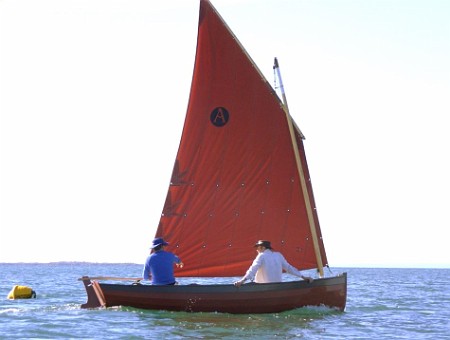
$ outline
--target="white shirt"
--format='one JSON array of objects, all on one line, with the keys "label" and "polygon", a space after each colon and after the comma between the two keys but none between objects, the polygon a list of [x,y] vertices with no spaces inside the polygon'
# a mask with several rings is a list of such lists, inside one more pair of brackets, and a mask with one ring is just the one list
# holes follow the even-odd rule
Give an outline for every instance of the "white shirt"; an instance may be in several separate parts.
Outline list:
[{"label": "white shirt", "polygon": [[256,283],[282,282],[282,275],[283,269],[289,273],[300,277],[303,276],[302,272],[297,269],[288,263],[284,257],[281,253],[267,249],[263,252],[259,253],[246,273],[244,277],[246,280],[254,278]]}]

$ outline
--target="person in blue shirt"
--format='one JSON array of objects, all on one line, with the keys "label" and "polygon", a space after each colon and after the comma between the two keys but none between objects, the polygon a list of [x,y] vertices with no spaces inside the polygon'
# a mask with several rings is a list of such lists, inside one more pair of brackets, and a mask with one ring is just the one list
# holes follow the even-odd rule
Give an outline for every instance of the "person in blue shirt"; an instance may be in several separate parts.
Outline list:
[{"label": "person in blue shirt", "polygon": [[151,280],[153,285],[173,285],[176,283],[174,275],[174,264],[178,267],[182,268],[184,264],[181,261],[179,257],[170,252],[164,250],[164,247],[169,244],[162,238],[155,238],[152,242],[151,251],[150,255],[146,259],[143,271],[143,276],[144,280]]}]

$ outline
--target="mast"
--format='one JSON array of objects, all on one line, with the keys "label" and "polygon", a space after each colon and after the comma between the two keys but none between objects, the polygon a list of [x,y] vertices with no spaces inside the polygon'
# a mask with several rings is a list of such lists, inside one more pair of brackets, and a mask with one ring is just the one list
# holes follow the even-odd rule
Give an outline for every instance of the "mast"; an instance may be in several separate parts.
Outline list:
[{"label": "mast", "polygon": [[[278,79],[280,91],[281,91],[282,99],[285,109],[288,113],[289,115],[289,110],[283,84],[281,76],[281,74],[277,58],[275,56],[274,60],[274,64],[273,68],[275,73],[276,73],[275,82],[277,78]],[[291,120],[294,125],[295,129],[298,133],[302,139],[306,139],[296,123],[291,118]]]},{"label": "mast", "polygon": [[[289,128],[298,171],[301,183],[302,191],[305,202],[308,220],[313,242],[313,246],[317,264],[317,267],[320,277],[324,276],[323,268],[322,259],[319,246],[318,237],[314,220],[314,217],[312,209],[311,202],[307,189],[306,181],[305,176],[301,162],[294,131],[294,125],[293,120],[289,112],[286,96],[285,94],[278,62],[277,58],[275,58],[273,67],[279,81],[279,85],[281,92],[282,96],[283,104],[285,110]],[[303,134],[300,131],[297,126],[295,126],[301,137],[304,138]]]},{"label": "mast", "polygon": [[284,88],[283,81],[282,83],[281,73],[279,67],[278,61],[276,57],[274,59],[274,64],[273,68],[276,73],[277,78],[279,82],[279,86],[282,96],[283,103],[287,112],[289,112],[289,110],[285,93]]}]

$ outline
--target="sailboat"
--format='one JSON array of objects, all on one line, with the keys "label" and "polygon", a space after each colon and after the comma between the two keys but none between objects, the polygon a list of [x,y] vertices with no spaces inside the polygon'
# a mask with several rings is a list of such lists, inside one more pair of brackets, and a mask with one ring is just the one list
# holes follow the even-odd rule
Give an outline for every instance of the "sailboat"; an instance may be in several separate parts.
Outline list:
[{"label": "sailboat", "polygon": [[[170,243],[168,249],[180,257],[185,265],[182,269],[175,269],[176,278],[229,278],[228,283],[212,284],[197,283],[161,286],[131,282],[140,278],[82,277],[88,299],[82,308],[125,306],[146,309],[197,312],[256,313],[276,313],[307,306],[325,306],[343,311],[346,305],[347,285],[347,273],[324,275],[328,263],[318,219],[303,142],[303,134],[289,113],[284,92],[280,98],[209,0],[200,0],[200,7],[196,55],[187,113],[168,191],[155,237],[162,237]],[[318,277],[311,283],[302,280],[272,283],[250,283],[237,287],[232,282],[245,273],[256,254],[253,245],[259,239],[270,240],[274,249],[281,252],[290,263],[302,270],[317,269]],[[276,61],[274,68],[279,75],[279,67]]]}]

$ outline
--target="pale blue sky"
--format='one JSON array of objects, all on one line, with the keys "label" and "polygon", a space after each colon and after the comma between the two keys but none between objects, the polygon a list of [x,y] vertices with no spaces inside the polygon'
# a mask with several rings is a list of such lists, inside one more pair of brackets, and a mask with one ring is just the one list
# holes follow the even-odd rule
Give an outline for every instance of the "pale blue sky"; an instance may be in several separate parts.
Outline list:
[{"label": "pale blue sky", "polygon": [[[99,262],[143,262],[156,228],[164,201],[186,111],[194,59],[198,18],[198,0],[149,1],[101,0],[72,1],[64,0],[0,0],[0,262],[94,261]],[[279,59],[290,110],[306,137],[305,143],[322,230],[331,266],[450,267],[450,219],[448,208],[450,200],[448,118],[450,110],[450,1],[441,0],[342,1],[272,0],[212,0],[214,4],[269,81],[273,81],[272,61],[275,56]]]}]

